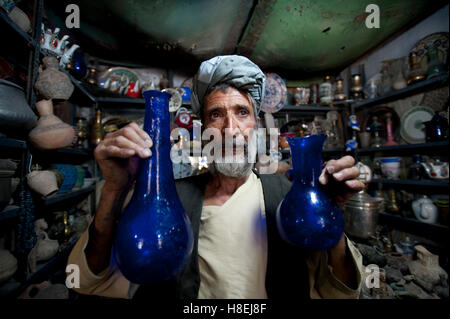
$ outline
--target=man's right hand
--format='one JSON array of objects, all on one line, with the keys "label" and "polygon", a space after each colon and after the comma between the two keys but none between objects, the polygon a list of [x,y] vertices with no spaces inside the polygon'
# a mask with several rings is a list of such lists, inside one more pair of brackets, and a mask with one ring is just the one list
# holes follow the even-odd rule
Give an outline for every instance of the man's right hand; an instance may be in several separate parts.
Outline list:
[{"label": "man's right hand", "polygon": [[150,136],[135,123],[133,122],[121,129],[107,135],[94,150],[94,156],[103,174],[105,181],[104,187],[110,191],[118,194],[128,190],[129,187],[135,180],[138,168],[138,157],[143,158],[148,158],[151,154],[150,148],[153,144]]}]

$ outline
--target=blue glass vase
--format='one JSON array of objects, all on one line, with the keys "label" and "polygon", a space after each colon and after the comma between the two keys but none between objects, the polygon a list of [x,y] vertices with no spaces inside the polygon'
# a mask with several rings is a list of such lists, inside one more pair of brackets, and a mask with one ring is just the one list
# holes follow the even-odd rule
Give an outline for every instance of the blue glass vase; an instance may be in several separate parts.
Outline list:
[{"label": "blue glass vase", "polygon": [[303,138],[287,138],[291,151],[293,169],[291,175],[293,179],[293,183],[291,189],[285,197],[277,213],[277,227],[282,238],[289,243],[301,248],[319,251],[323,250],[327,250],[335,246],[342,236],[344,229],[344,219],[341,211],[334,201],[330,200],[326,194],[320,189],[318,180],[322,170],[322,151],[323,145],[326,139],[326,135],[323,134],[319,135],[313,135]]},{"label": "blue glass vase", "polygon": [[144,129],[150,136],[153,141],[152,156],[146,159],[141,159],[133,195],[124,211],[117,227],[114,245],[114,258],[122,274],[131,282],[141,284],[164,281],[174,277],[186,263],[192,251],[193,245],[193,234],[191,225],[177,194],[170,155],[170,142],[169,93],[151,90],[143,93],[145,100],[146,110],[144,124]]}]

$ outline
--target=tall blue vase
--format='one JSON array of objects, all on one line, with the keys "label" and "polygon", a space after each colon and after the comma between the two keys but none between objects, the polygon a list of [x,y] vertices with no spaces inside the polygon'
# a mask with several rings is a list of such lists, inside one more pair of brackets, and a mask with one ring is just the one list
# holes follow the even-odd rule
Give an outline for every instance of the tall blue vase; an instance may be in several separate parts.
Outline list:
[{"label": "tall blue vase", "polygon": [[291,244],[301,248],[319,251],[323,250],[327,250],[335,246],[342,236],[344,229],[344,219],[341,211],[334,201],[330,200],[324,192],[320,189],[318,180],[322,170],[322,151],[323,145],[326,139],[326,135],[313,135],[303,138],[287,138],[291,151],[293,170],[292,174],[293,182],[291,189],[285,197],[277,213],[277,224],[279,232],[283,239]]},{"label": "tall blue vase", "polygon": [[131,282],[141,284],[164,281],[174,277],[186,263],[192,251],[193,245],[193,234],[191,225],[177,194],[170,155],[170,131],[169,104],[170,94],[153,90],[143,92],[146,108],[144,129],[153,140],[152,157],[140,161],[134,193],[130,202],[124,211],[117,227],[114,245],[114,258],[122,274]]}]

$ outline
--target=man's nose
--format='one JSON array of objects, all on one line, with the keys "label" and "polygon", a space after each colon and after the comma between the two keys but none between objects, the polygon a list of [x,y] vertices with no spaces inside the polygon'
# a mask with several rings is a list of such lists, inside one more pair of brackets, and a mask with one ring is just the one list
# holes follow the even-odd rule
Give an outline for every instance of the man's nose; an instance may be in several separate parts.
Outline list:
[{"label": "man's nose", "polygon": [[240,132],[238,123],[234,116],[232,114],[228,113],[227,114],[222,130],[224,134],[226,128],[228,132],[226,133],[236,134]]}]

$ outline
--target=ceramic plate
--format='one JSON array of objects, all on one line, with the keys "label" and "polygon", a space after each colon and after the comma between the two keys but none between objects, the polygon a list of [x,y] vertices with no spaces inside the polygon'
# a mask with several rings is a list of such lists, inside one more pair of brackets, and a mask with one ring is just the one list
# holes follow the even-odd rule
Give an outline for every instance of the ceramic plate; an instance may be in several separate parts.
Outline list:
[{"label": "ceramic plate", "polygon": [[424,38],[415,44],[413,48],[409,52],[415,51],[416,52],[421,65],[424,70],[427,70],[428,65],[427,64],[428,60],[427,56],[428,48],[431,46],[436,46],[438,53],[438,57],[441,61],[445,63],[447,58],[448,51],[449,45],[449,32],[438,32],[429,35]]},{"label": "ceramic plate", "polygon": [[424,106],[415,106],[404,113],[401,119],[401,127],[400,134],[403,139],[407,142],[411,144],[418,143],[425,143],[425,135],[424,126],[423,122],[429,121],[434,116],[434,112],[431,108]]},{"label": "ceramic plate", "polygon": [[130,69],[122,67],[115,67],[109,69],[101,76],[105,82],[103,87],[111,91],[122,94],[125,94],[127,88],[130,83],[135,83],[139,80],[139,76],[134,72]]},{"label": "ceramic plate", "polygon": [[280,110],[285,105],[287,98],[287,89],[285,83],[281,77],[274,73],[266,73],[266,79],[265,94],[263,102],[261,106],[262,111],[269,113],[274,113]]},{"label": "ceramic plate", "polygon": [[168,89],[163,89],[162,92],[166,92],[172,95],[171,96],[169,103],[169,112],[175,112],[179,109],[182,104],[182,98],[181,94],[176,90],[178,89],[170,88],[166,88]]}]

